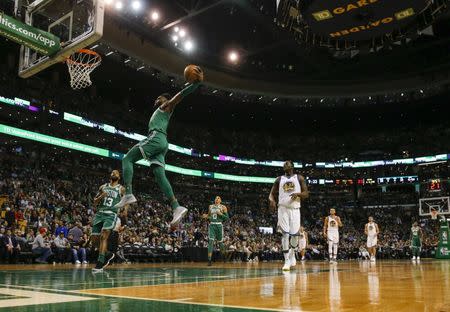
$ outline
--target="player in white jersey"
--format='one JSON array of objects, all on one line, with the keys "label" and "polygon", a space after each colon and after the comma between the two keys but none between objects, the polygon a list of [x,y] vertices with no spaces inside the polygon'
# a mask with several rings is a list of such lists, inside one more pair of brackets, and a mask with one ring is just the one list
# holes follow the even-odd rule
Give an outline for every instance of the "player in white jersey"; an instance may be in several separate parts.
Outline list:
[{"label": "player in white jersey", "polygon": [[330,215],[325,218],[324,222],[323,235],[327,238],[328,244],[329,257],[330,263],[337,263],[337,255],[339,239],[339,227],[342,227],[342,223],[340,217],[336,215],[336,212],[334,208],[330,208]]},{"label": "player in white jersey", "polygon": [[[294,174],[294,167],[292,161],[286,161],[283,166],[285,174],[277,178],[272,187],[269,197],[270,206],[274,211],[278,205],[278,222],[277,226],[282,233],[282,248],[284,255],[285,262],[283,268],[284,271],[288,271],[296,265],[295,253],[298,248],[299,240],[301,199],[307,198],[309,194],[306,182],[303,176]],[[278,201],[275,200],[278,196]]]},{"label": "player in white jersey", "polygon": [[368,219],[369,222],[365,225],[365,233],[367,236],[367,246],[370,256],[370,261],[375,262],[376,260],[377,237],[377,236],[379,232],[379,228],[378,226],[374,221],[374,220],[372,216],[371,215]]},{"label": "player in white jersey", "polygon": [[298,247],[301,257],[301,261],[305,261],[305,256],[306,248],[308,245],[308,235],[303,226],[300,228],[299,235],[299,249]]}]

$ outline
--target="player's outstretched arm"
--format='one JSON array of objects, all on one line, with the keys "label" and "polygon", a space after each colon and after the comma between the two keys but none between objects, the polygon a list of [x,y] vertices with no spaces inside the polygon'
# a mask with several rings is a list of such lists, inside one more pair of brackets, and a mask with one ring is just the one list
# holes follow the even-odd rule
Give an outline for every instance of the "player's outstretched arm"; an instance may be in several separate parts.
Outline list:
[{"label": "player's outstretched arm", "polygon": [[176,105],[180,103],[185,97],[194,92],[200,86],[200,82],[195,82],[191,84],[190,84],[178,93],[164,105],[163,109],[166,111],[171,112],[175,109]]}]

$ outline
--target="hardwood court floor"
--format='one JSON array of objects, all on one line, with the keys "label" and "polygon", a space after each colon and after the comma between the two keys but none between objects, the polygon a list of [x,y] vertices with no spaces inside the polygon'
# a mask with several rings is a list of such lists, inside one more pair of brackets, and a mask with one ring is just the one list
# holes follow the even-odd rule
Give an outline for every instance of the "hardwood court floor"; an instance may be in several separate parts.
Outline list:
[{"label": "hardwood court floor", "polygon": [[202,264],[140,264],[111,266],[105,274],[92,275],[90,267],[66,265],[20,266],[0,266],[0,311],[113,311],[176,311],[222,311],[226,312],[271,311],[450,311],[450,261],[423,260],[419,264],[406,261],[379,261],[375,264],[367,262],[348,261],[333,265],[323,262],[309,262],[298,264],[296,270],[288,273],[280,272],[281,263],[237,264],[218,264],[209,268]]}]

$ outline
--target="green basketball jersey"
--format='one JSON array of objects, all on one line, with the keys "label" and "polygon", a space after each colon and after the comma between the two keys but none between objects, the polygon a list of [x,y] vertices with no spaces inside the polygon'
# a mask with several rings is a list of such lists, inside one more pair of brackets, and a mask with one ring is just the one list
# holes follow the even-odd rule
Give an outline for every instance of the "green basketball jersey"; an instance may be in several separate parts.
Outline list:
[{"label": "green basketball jersey", "polygon": [[108,183],[102,187],[102,191],[106,193],[107,194],[101,201],[96,212],[109,211],[116,213],[118,212],[118,208],[115,208],[115,205],[119,203],[121,199],[121,190],[122,186],[119,184],[113,187]]},{"label": "green basketball jersey", "polygon": [[222,215],[218,215],[218,213],[225,207],[222,205],[211,205],[209,209],[210,210],[209,217],[209,221],[212,222],[219,222],[221,223],[227,220],[228,218],[228,214],[222,212]]},{"label": "green basketball jersey", "polygon": [[421,244],[420,235],[420,227],[413,227],[411,228],[412,238],[412,245],[415,246],[419,245]]},{"label": "green basketball jersey", "polygon": [[149,134],[153,131],[157,131],[167,135],[167,130],[170,119],[172,113],[166,112],[159,108],[155,110],[155,111],[152,115],[149,122],[148,126],[149,130]]}]

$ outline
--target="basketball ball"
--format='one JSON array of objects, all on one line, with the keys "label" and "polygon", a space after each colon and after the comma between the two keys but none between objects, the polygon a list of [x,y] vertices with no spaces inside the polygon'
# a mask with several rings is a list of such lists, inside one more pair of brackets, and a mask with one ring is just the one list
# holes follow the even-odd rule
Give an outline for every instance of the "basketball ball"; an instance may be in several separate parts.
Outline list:
[{"label": "basketball ball", "polygon": [[203,72],[201,68],[199,66],[195,65],[189,65],[185,68],[184,72],[184,76],[186,81],[190,83],[203,81]]}]

